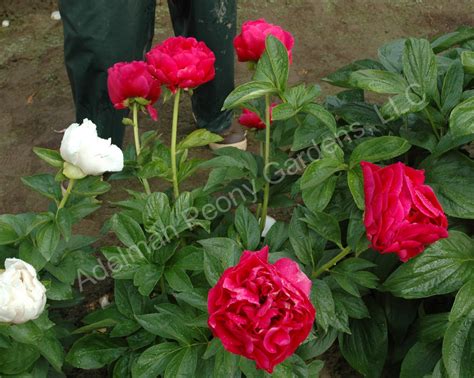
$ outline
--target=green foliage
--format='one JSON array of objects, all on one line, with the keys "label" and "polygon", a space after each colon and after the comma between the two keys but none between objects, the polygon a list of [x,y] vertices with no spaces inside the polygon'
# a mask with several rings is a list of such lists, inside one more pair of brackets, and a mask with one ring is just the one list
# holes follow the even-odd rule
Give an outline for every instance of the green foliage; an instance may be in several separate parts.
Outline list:
[{"label": "green foliage", "polygon": [[[35,154],[58,172],[23,177],[24,184],[50,201],[46,212],[0,215],[0,257],[18,257],[33,265],[47,288],[48,310],[39,319],[20,325],[0,324],[0,376],[49,376],[68,374],[71,367],[87,370],[106,368],[113,377],[270,377],[250,360],[227,351],[208,329],[208,292],[221,278],[224,271],[238,264],[244,250],[255,251],[269,245],[271,263],[283,257],[292,259],[313,282],[310,299],[316,309],[316,321],[310,334],[293,355],[275,367],[272,377],[317,377],[324,367],[324,354],[336,341],[342,355],[357,372],[369,378],[400,371],[400,377],[473,377],[474,258],[472,224],[474,217],[474,165],[468,144],[474,140],[473,51],[474,29],[466,27],[432,40],[409,38],[388,42],[378,49],[378,60],[360,59],[330,74],[323,80],[346,90],[320,100],[318,85],[288,83],[290,64],[285,46],[271,35],[250,81],[235,88],[223,104],[225,109],[249,108],[263,118],[266,100],[278,103],[272,110],[270,165],[258,154],[226,147],[216,151],[213,158],[205,161],[192,157],[191,149],[222,141],[221,137],[201,128],[184,137],[176,146],[177,179],[180,184],[199,169],[206,173],[201,185],[172,196],[170,190],[121,191],[108,220],[96,238],[77,234],[81,220],[102,206],[97,197],[106,194],[114,181],[133,178],[141,182],[153,178],[151,188],[174,181],[170,152],[155,130],[140,135],[141,149],[139,156],[133,147],[125,149],[125,169],[111,176],[111,182],[91,176],[75,181],[69,196],[63,193],[69,185],[62,172],[64,163],[58,151],[35,147]],[[427,181],[449,217],[449,237],[426,247],[422,254],[404,263],[370,249],[364,223],[364,183],[360,163],[364,161],[385,165],[400,161],[416,169],[424,169]],[[99,284],[110,275],[112,304],[100,309],[82,293],[83,285]],[[263,239],[259,223],[265,186],[270,179],[269,213],[279,219]],[[74,305],[98,308],[84,316],[78,328],[62,312]],[[264,131],[255,133],[255,140],[264,141]]]}]

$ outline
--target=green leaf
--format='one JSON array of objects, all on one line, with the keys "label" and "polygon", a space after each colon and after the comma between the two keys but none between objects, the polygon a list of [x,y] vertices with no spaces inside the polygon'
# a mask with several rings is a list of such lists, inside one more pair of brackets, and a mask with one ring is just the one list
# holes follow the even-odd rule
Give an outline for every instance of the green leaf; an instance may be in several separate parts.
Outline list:
[{"label": "green leaf", "polygon": [[266,49],[258,61],[253,79],[255,81],[266,82],[270,83],[281,92],[285,90],[288,79],[289,67],[289,61],[287,49],[279,39],[270,34],[266,37]]},{"label": "green leaf", "polygon": [[474,280],[470,280],[464,284],[458,292],[456,296],[455,301],[451,310],[449,317],[449,321],[452,322],[456,321],[463,317],[467,317],[474,318]]},{"label": "green leaf", "polygon": [[0,371],[2,375],[18,375],[28,371],[35,362],[40,356],[40,355],[36,346],[13,342],[7,350],[0,350]]},{"label": "green leaf", "polygon": [[15,243],[19,238],[19,237],[12,226],[4,222],[0,221],[0,245],[6,245]]},{"label": "green leaf", "polygon": [[120,313],[121,313],[131,319],[133,319],[134,315],[143,313],[145,305],[145,300],[140,294],[137,289],[132,283],[131,281],[123,280],[115,280],[115,302]]},{"label": "green leaf", "polygon": [[429,103],[429,102],[415,94],[410,92],[403,94],[397,95],[388,99],[388,101],[384,104],[380,110],[383,116],[389,120],[395,120],[408,113],[416,113],[424,109]]},{"label": "green leaf", "polygon": [[103,180],[101,176],[88,176],[82,179],[77,180],[72,190],[72,193],[77,195],[90,197],[94,197],[105,193],[111,189],[111,185]]},{"label": "green leaf", "polygon": [[56,225],[58,229],[63,236],[66,242],[69,241],[69,240],[72,235],[72,219],[70,211],[68,208],[62,208],[58,210],[56,217]]},{"label": "green leaf", "polygon": [[255,217],[246,206],[242,204],[237,209],[235,215],[234,225],[242,240],[243,245],[246,250],[254,250],[257,248],[261,238],[259,225],[257,220]]},{"label": "green leaf", "polygon": [[140,225],[132,218],[122,213],[118,213],[113,215],[113,216],[110,220],[111,229],[113,230],[119,239],[125,246],[130,247],[136,247],[141,243],[145,243],[146,239],[143,231]]},{"label": "green leaf", "polygon": [[109,339],[106,335],[98,334],[90,334],[81,338],[74,343],[66,357],[66,361],[71,365],[77,368],[86,369],[98,369],[111,363],[120,357],[127,351],[127,347],[125,347],[121,341]]},{"label": "green leaf", "polygon": [[164,313],[153,313],[151,314],[137,315],[136,319],[141,326],[150,333],[163,337],[163,338],[175,340],[186,345],[192,341],[193,333],[191,328],[187,327],[183,327],[183,320],[176,314],[171,315]]},{"label": "green leaf", "polygon": [[419,340],[425,343],[430,343],[439,340],[443,339],[445,333],[448,325],[448,321],[449,313],[440,313],[434,314],[426,315],[420,318],[418,323],[416,332]]},{"label": "green leaf", "polygon": [[432,187],[446,214],[455,217],[466,219],[474,219],[474,161],[462,154],[453,152],[441,156],[439,159],[429,159],[422,163],[421,167],[425,169],[426,179],[426,184]]},{"label": "green leaf", "polygon": [[168,283],[172,289],[179,292],[191,290],[193,287],[192,283],[188,275],[184,270],[173,267],[173,268],[165,270],[165,277]]},{"label": "green leaf", "polygon": [[350,80],[351,74],[356,71],[367,69],[372,69],[381,70],[384,68],[383,65],[376,61],[368,59],[363,60],[359,60],[341,68],[335,72],[322,79],[325,81],[333,85],[338,86],[352,88]]},{"label": "green leaf", "polygon": [[388,94],[404,94],[408,86],[408,84],[404,78],[400,74],[392,72],[379,70],[360,70],[351,74],[350,79],[350,84],[355,87],[377,93]]},{"label": "green leaf", "polygon": [[409,83],[412,91],[419,95],[423,99],[425,95],[430,99],[439,100],[439,95],[437,87],[437,66],[435,56],[429,42],[424,39],[420,39],[408,38],[405,43],[405,47],[402,60],[403,62],[403,72]]},{"label": "green leaf", "polygon": [[132,376],[135,378],[141,378],[156,377],[161,375],[173,357],[181,348],[176,343],[164,342],[146,349],[140,356],[132,368]]},{"label": "green leaf", "polygon": [[182,301],[194,307],[203,311],[207,311],[207,305],[208,289],[191,289],[193,290],[186,289],[189,290],[184,292],[178,293],[173,294],[177,299]]},{"label": "green leaf", "polygon": [[474,376],[474,319],[467,317],[454,322],[450,322],[443,341],[442,352],[443,361],[449,378],[469,378]]},{"label": "green leaf", "polygon": [[315,335],[310,334],[310,335],[306,342],[304,343],[298,348],[297,353],[299,356],[305,360],[310,360],[321,355],[329,349],[334,343],[338,335],[338,331],[334,328],[330,327],[328,331],[323,333],[321,330],[317,330]]},{"label": "green leaf", "polygon": [[41,354],[53,367],[57,372],[61,372],[62,367],[64,358],[64,349],[62,345],[56,337],[53,331],[48,331],[45,335],[37,345]]},{"label": "green leaf", "polygon": [[465,72],[469,74],[474,74],[474,52],[472,51],[463,51],[461,54],[461,62]]},{"label": "green leaf", "polygon": [[342,354],[352,367],[360,373],[369,378],[378,378],[381,374],[387,354],[388,344],[387,326],[385,317],[382,309],[374,304],[369,305],[371,319],[351,320],[350,325],[351,335],[343,334],[339,334],[339,344]]},{"label": "green leaf", "polygon": [[324,158],[312,162],[306,169],[301,179],[300,187],[303,191],[318,185],[322,183],[335,174],[335,173],[345,169],[346,165],[338,160],[333,158]]},{"label": "green leaf", "polygon": [[294,209],[290,223],[288,233],[290,243],[293,249],[294,253],[303,264],[311,266],[313,269],[315,266],[315,260],[313,255],[313,251],[315,248],[316,242],[316,238],[320,238],[311,230],[310,230],[307,224],[300,219],[303,217],[303,213],[302,208],[298,207]]},{"label": "green leaf", "polygon": [[55,150],[47,149],[46,148],[34,147],[33,152],[40,158],[50,165],[57,168],[62,168],[64,162],[59,152]]},{"label": "green leaf", "polygon": [[221,141],[224,139],[220,135],[212,133],[206,129],[197,129],[192,132],[185,137],[177,146],[177,150],[180,151],[185,150],[190,148],[206,146],[212,143],[216,143]]},{"label": "green leaf", "polygon": [[455,107],[452,112],[450,116],[449,125],[451,133],[453,137],[461,137],[470,135],[474,134],[474,96],[466,100]]},{"label": "green leaf", "polygon": [[41,194],[53,200],[60,201],[62,196],[60,187],[60,183],[55,181],[54,176],[50,174],[41,174],[37,175],[31,176],[21,178],[22,182],[27,186]]},{"label": "green leaf", "polygon": [[313,284],[311,292],[311,300],[315,308],[317,309],[318,315],[316,318],[316,322],[322,327],[325,332],[327,332],[330,326],[334,326],[334,320],[336,316],[335,311],[335,306],[333,296],[331,291],[329,287],[325,281],[318,279],[313,280]]},{"label": "green leaf", "polygon": [[406,355],[401,365],[400,378],[423,378],[432,372],[436,364],[441,357],[441,348],[439,343],[426,344],[421,342],[416,342],[410,349]]},{"label": "green leaf", "polygon": [[462,285],[470,280],[474,279],[474,243],[472,239],[465,234],[458,231],[450,231],[450,235],[447,239],[443,239],[430,246],[419,256],[410,260],[402,265],[388,277],[384,284],[385,289],[391,291],[394,295],[409,299],[412,298],[421,298],[450,293],[459,289]]},{"label": "green leaf", "polygon": [[305,204],[310,210],[315,212],[322,211],[327,207],[331,200],[334,194],[338,180],[338,176],[332,176],[327,179],[323,182],[317,185],[313,186],[305,186],[305,188],[302,188],[302,197]]},{"label": "green leaf", "polygon": [[298,109],[295,109],[291,104],[287,103],[281,103],[272,108],[271,117],[272,121],[285,120],[286,120],[294,116],[298,113]]},{"label": "green leaf", "polygon": [[364,210],[365,208],[364,192],[363,177],[362,170],[360,166],[356,166],[348,171],[347,176],[347,180],[349,188],[355,203],[360,210]]},{"label": "green leaf", "polygon": [[52,221],[40,227],[36,235],[35,240],[39,251],[44,258],[48,261],[50,260],[57,248],[60,240],[60,232],[57,227]]},{"label": "green leaf", "polygon": [[197,366],[198,356],[198,348],[190,346],[183,349],[176,354],[167,365],[164,375],[165,378],[176,378],[193,377]]},{"label": "green leaf", "polygon": [[308,371],[309,373],[308,378],[318,378],[324,367],[325,363],[323,360],[313,360],[308,366]]},{"label": "green leaf", "polygon": [[339,246],[341,245],[341,232],[338,221],[331,215],[326,213],[320,212],[306,212],[305,218],[301,219],[305,222],[315,231],[321,236],[325,239],[332,241]]},{"label": "green leaf", "polygon": [[221,346],[218,350],[215,356],[214,369],[213,374],[214,372],[214,377],[235,377],[238,370],[238,365],[240,357],[237,355],[229,352],[224,349],[221,343]]},{"label": "green leaf", "polygon": [[141,267],[135,272],[134,277],[133,284],[137,287],[139,292],[142,296],[146,296],[150,295],[153,290],[163,274],[164,266],[159,266],[155,264],[148,264]]},{"label": "green leaf", "polygon": [[224,102],[223,107],[225,109],[231,109],[239,107],[244,106],[246,102],[268,95],[276,93],[276,89],[272,84],[267,82],[252,81],[241,85],[235,88],[228,96]]},{"label": "green leaf", "polygon": [[309,114],[315,117],[323,123],[333,135],[337,134],[337,127],[335,119],[333,115],[321,105],[314,103],[309,103],[302,107],[301,111]]},{"label": "green leaf", "polygon": [[363,161],[372,162],[378,162],[391,159],[403,154],[408,151],[411,147],[407,140],[399,137],[391,136],[381,136],[383,137],[370,138],[357,145],[350,157],[350,164],[352,168]]},{"label": "green leaf", "polygon": [[438,37],[431,42],[431,46],[436,53],[446,50],[455,45],[460,44],[464,42],[474,38],[474,28],[470,27],[462,26],[457,31],[450,33],[444,34]]},{"label": "green leaf", "polygon": [[463,90],[464,74],[462,66],[458,60],[455,60],[450,66],[445,76],[443,83],[441,94],[441,103],[442,107],[441,111],[445,116],[458,104],[461,99]]},{"label": "green leaf", "polygon": [[207,279],[210,285],[214,286],[221,276],[224,270],[237,264],[239,258],[241,253],[241,250],[237,244],[233,240],[226,238],[213,238],[211,239],[200,240],[199,242],[204,248],[204,271]]},{"label": "green leaf", "polygon": [[381,46],[378,50],[378,57],[380,61],[387,70],[392,72],[399,73],[403,70],[402,57],[406,39],[402,39],[397,39],[389,42]]}]

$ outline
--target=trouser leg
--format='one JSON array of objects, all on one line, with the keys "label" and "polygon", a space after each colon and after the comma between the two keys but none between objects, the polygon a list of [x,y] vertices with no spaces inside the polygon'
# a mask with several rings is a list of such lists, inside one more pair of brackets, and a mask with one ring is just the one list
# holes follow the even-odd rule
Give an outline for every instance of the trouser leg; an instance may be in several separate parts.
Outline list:
[{"label": "trouser leg", "polygon": [[108,95],[107,86],[107,69],[115,63],[121,61],[141,60],[150,48],[154,32],[155,8],[155,0],[59,0],[59,6],[64,28],[64,51],[66,67],[72,90],[76,111],[76,121],[81,123],[84,118],[88,118],[97,124],[99,135],[104,138],[112,138],[114,144],[122,145],[124,130],[121,120],[127,115],[127,111],[119,111],[114,109]]},{"label": "trouser leg", "polygon": [[214,132],[221,132],[229,127],[232,121],[232,111],[221,112],[221,108],[226,97],[234,88],[234,57],[233,40],[236,30],[236,0],[168,0],[174,30],[177,35],[191,36],[205,43],[214,53],[216,57],[216,75],[214,80],[201,86],[195,90],[192,98],[193,112],[197,119],[198,128],[205,128]]}]

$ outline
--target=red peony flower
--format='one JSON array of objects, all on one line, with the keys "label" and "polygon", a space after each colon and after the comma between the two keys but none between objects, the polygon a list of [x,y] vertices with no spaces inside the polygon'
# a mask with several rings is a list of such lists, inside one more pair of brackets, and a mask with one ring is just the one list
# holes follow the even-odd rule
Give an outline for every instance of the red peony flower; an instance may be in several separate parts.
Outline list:
[{"label": "red peony flower", "polygon": [[225,271],[215,286],[210,290],[208,298],[209,326],[215,337],[220,338],[226,350],[256,361],[257,368],[272,372],[274,367],[289,357],[306,338],[310,332],[315,318],[315,310],[309,299],[312,283],[295,262],[287,258],[280,259],[274,264],[268,263],[268,248],[266,245],[261,251],[244,251],[239,263]]},{"label": "red peony flower", "polygon": [[399,162],[383,168],[367,162],[361,162],[364,179],[365,205],[364,222],[368,239],[371,243],[372,248],[382,253],[396,253],[401,261],[405,262],[421,253],[427,245],[431,244],[439,239],[448,237],[446,216],[432,189],[424,183],[425,179],[423,171],[411,168]]},{"label": "red peony flower", "polygon": [[[242,113],[239,118],[238,121],[241,125],[250,128],[261,129],[265,129],[266,126],[264,121],[262,121],[260,117],[255,113],[248,109],[243,108]],[[270,108],[270,119],[271,121],[271,116],[272,110],[277,104],[273,103]]]},{"label": "red peony flower", "polygon": [[146,56],[147,61],[150,66],[150,72],[162,83],[168,87],[171,91],[175,92],[177,88],[192,89],[213,79],[215,75],[215,54],[202,42],[198,42],[195,38],[173,37],[166,40],[152,49]]},{"label": "red peony flower", "polygon": [[134,98],[142,98],[151,102],[146,106],[151,117],[157,121],[157,112],[152,106],[158,99],[161,93],[160,83],[150,74],[146,63],[142,61],[134,61],[129,63],[121,62],[116,64],[108,69],[108,76],[107,83],[109,96],[116,109],[125,109],[128,105],[127,100]]},{"label": "red peony flower", "polygon": [[288,51],[290,62],[292,61],[292,54],[291,50],[294,44],[294,39],[292,35],[279,26],[268,23],[263,19],[259,19],[254,21],[246,21],[242,26],[242,31],[234,40],[234,45],[239,61],[243,62],[248,61],[258,61],[265,50],[265,43],[266,37],[270,34],[277,38],[284,44]]}]

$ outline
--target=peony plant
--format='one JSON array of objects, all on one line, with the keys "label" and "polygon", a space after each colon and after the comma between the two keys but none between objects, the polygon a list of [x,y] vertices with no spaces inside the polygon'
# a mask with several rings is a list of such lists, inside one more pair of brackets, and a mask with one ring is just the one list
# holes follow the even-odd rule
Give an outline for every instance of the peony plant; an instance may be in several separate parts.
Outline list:
[{"label": "peony plant", "polygon": [[[109,96],[115,107],[132,111],[123,123],[134,128],[134,143],[123,152],[98,136],[91,121],[71,125],[66,131],[59,151],[35,148],[36,153],[58,172],[23,179],[27,185],[52,200],[47,212],[0,216],[0,251],[6,270],[0,274],[0,375],[70,374],[72,368],[88,370],[107,368],[110,375],[120,377],[315,377],[322,371],[328,353],[339,353],[361,376],[440,377],[471,377],[474,302],[473,191],[474,163],[468,153],[474,134],[472,127],[473,28],[463,28],[430,41],[412,38],[393,41],[379,48],[378,60],[359,60],[327,76],[324,80],[344,90],[321,99],[319,86],[288,83],[294,38],[280,27],[259,20],[245,22],[234,43],[240,61],[251,61],[250,80],[234,89],[223,106],[241,112],[240,123],[255,130],[254,137],[261,145],[259,153],[228,148],[215,151],[216,156],[207,161],[187,157],[191,149],[219,141],[220,137],[201,129],[177,141],[180,96],[214,78],[214,55],[203,43],[191,38],[171,38],[154,47],[143,62],[118,63],[109,69]],[[112,171],[111,182],[134,177],[143,184],[143,191],[127,190],[101,231],[115,236],[93,245],[94,239],[72,234],[72,225],[99,208],[98,197],[111,187],[99,175]],[[79,296],[73,281],[99,286],[98,265],[108,267],[100,272],[113,278],[112,300],[87,312],[80,327],[62,321],[64,306],[93,307]],[[139,112],[156,114],[152,107],[163,93],[174,98],[170,147],[163,145],[155,131],[139,134]],[[199,169],[203,184],[184,192],[179,185]],[[366,91],[384,95],[371,102],[366,99]],[[159,192],[156,178],[170,184]],[[26,298],[17,302],[15,289]]]}]

